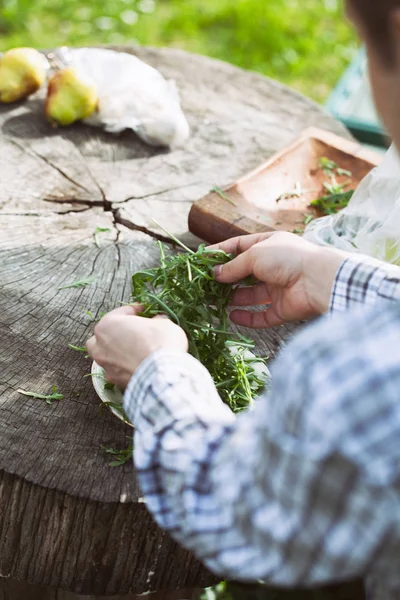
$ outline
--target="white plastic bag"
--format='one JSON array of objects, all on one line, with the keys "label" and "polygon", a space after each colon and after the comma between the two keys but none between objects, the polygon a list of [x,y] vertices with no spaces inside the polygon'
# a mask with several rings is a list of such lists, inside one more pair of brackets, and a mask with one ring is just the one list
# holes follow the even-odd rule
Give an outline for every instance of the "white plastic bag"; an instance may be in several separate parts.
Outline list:
[{"label": "white plastic bag", "polygon": [[311,222],[305,230],[304,238],[319,245],[330,245],[347,251],[363,253],[388,262],[400,265],[400,155],[393,144],[386,154],[381,164],[370,172],[360,184],[347,207],[335,215],[324,217]]},{"label": "white plastic bag", "polygon": [[179,93],[174,81],[167,81],[158,71],[137,58],[129,54],[106,49],[86,48],[78,49],[60,48],[54,54],[58,65],[73,66],[91,76],[97,85],[99,98],[98,110],[83,122],[100,127],[111,133],[118,133],[126,129],[133,129],[140,138],[150,145],[175,147],[183,144],[190,134],[189,126],[180,105]]}]

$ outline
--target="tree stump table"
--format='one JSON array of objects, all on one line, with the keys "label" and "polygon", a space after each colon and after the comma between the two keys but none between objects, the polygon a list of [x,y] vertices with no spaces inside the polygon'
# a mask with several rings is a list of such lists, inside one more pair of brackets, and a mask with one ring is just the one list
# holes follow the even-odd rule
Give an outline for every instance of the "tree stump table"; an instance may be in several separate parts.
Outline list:
[{"label": "tree stump table", "polygon": [[[192,202],[205,194],[215,183],[223,187],[259,164],[308,126],[315,125],[347,136],[345,129],[313,102],[271,80],[217,61],[175,50],[127,49],[160,70],[166,77],[176,79],[193,133],[184,149],[169,152],[149,147],[128,132],[117,137],[80,124],[67,129],[52,129],[43,116],[43,91],[24,103],[0,108],[1,141],[0,218],[0,487],[0,575],[3,579],[0,599],[78,598],[77,594],[103,597],[205,586],[216,580],[192,555],[181,548],[156,526],[145,506],[131,464],[113,469],[100,446],[126,448],[131,431],[110,414],[102,414],[89,376],[90,363],[82,355],[69,349],[67,344],[84,345],[93,328],[92,319],[130,299],[131,275],[137,270],[156,263],[159,255],[154,239],[166,239],[150,219],[154,217],[169,231],[187,241],[187,217]],[[48,394],[55,385],[65,398],[49,406],[45,402],[18,394],[19,388]],[[282,327],[258,338],[265,351],[273,356],[287,330]],[[62,288],[90,276],[94,283],[82,288]],[[96,228],[106,229],[94,239]]]}]

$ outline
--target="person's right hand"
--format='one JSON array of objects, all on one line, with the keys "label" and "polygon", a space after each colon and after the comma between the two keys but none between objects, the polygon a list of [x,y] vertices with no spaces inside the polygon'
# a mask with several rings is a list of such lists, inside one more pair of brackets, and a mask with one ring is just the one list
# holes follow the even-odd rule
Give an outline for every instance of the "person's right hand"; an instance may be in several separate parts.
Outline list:
[{"label": "person's right hand", "polygon": [[232,321],[243,326],[257,328],[273,327],[288,321],[308,319],[328,311],[331,292],[336,274],[341,263],[348,255],[341,251],[331,248],[320,247],[306,241],[294,234],[282,232],[273,232],[237,237],[210,247],[210,249],[220,249],[238,256],[231,261],[215,269],[217,281],[228,283],[236,283],[252,275],[261,283],[252,287],[244,287],[237,290],[233,298],[232,305],[240,307],[249,307],[259,305],[268,305],[265,311],[255,312],[244,310],[234,310],[231,314]]}]

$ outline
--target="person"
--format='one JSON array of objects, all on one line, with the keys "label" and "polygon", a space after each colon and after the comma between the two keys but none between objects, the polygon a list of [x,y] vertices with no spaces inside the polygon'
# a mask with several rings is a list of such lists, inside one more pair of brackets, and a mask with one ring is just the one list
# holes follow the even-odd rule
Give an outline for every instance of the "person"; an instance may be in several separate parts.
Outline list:
[{"label": "person", "polygon": [[[400,268],[357,254],[347,254],[331,248],[320,248],[290,233],[266,233],[230,239],[218,246],[237,257],[215,271],[218,281],[232,283],[252,274],[259,282],[255,287],[237,290],[231,320],[246,327],[269,328],[291,321],[313,319],[312,323],[292,338],[274,362],[269,390],[257,401],[254,409],[236,418],[221,401],[209,373],[188,353],[185,332],[166,318],[143,319],[132,307],[121,307],[102,318],[88,344],[89,354],[105,369],[107,379],[125,388],[124,406],[136,430],[134,457],[140,484],[148,507],[158,523],[221,577],[247,581],[263,581],[276,586],[311,586],[358,577],[367,578],[371,597],[379,590],[381,600],[400,594]],[[400,0],[348,0],[348,13],[366,43],[375,102],[398,148],[400,143]],[[251,311],[254,305],[265,305],[264,312]]]}]

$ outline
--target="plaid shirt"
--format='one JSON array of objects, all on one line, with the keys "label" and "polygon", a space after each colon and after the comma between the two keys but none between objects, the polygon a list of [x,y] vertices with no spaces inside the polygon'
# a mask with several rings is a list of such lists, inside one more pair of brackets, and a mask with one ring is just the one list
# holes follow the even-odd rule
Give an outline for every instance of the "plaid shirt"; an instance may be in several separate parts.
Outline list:
[{"label": "plaid shirt", "polygon": [[168,530],[176,540],[193,551],[211,569],[225,578],[262,581],[279,586],[306,586],[362,576],[370,580],[371,597],[388,598],[400,597],[400,301],[400,269],[356,254],[342,263],[332,290],[330,313],[308,326],[287,344],[272,366],[270,390],[257,401],[254,409],[236,418],[222,402],[207,370],[187,354],[160,351],[149,357],[135,373],[125,393],[125,409],[135,427],[135,464],[147,505],[160,526]]}]

